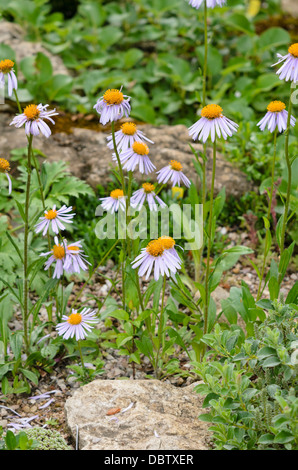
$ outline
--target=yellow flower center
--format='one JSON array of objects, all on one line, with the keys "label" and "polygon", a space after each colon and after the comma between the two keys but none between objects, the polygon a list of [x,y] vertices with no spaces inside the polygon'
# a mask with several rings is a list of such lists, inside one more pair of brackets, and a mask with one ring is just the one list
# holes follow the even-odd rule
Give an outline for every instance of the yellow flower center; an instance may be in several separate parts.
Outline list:
[{"label": "yellow flower center", "polygon": [[160,240],[154,240],[150,242],[149,243],[147,246],[146,251],[151,255],[155,257],[162,255],[164,248]]},{"label": "yellow flower center", "polygon": [[0,61],[0,72],[5,73],[3,74],[9,73],[12,69],[14,65],[14,62],[8,59],[5,59]]},{"label": "yellow flower center", "polygon": [[59,244],[60,245],[54,245],[53,249],[52,249],[54,257],[57,259],[61,259],[64,258],[65,254],[65,251],[64,246]]},{"label": "yellow flower center", "polygon": [[0,172],[2,173],[9,172],[10,170],[10,166],[9,162],[5,159],[4,158],[0,158]]},{"label": "yellow flower center", "polygon": [[110,89],[106,91],[103,96],[104,101],[109,105],[121,104],[123,102],[124,98],[123,94],[120,90],[114,89]]},{"label": "yellow flower center", "polygon": [[115,199],[117,199],[124,196],[123,190],[119,189],[114,189],[116,190],[111,191],[110,196],[111,197]]},{"label": "yellow flower center", "polygon": [[49,220],[51,220],[55,219],[57,215],[57,211],[55,210],[49,210],[48,212],[44,214],[45,218]]},{"label": "yellow flower center", "polygon": [[126,122],[121,126],[121,130],[123,134],[128,135],[134,135],[136,133],[137,127],[135,123],[131,122]]},{"label": "yellow flower center", "polygon": [[24,109],[24,113],[26,117],[30,120],[35,120],[39,117],[40,113],[40,111],[37,106],[38,105],[30,104],[32,105],[29,105]]},{"label": "yellow flower center", "polygon": [[178,171],[182,171],[182,166],[180,162],[173,160],[171,160],[170,165],[173,170]]},{"label": "yellow flower center", "polygon": [[218,105],[214,104],[211,104],[204,107],[201,112],[201,116],[206,118],[209,119],[214,119],[220,117],[222,114],[223,109]]},{"label": "yellow flower center", "polygon": [[298,43],[294,43],[296,44],[291,45],[288,50],[288,52],[296,58],[298,58]]},{"label": "yellow flower center", "polygon": [[164,249],[170,249],[174,247],[175,245],[175,241],[172,237],[168,236],[160,236],[158,240],[160,241]]},{"label": "yellow flower center", "polygon": [[267,106],[267,110],[270,112],[279,112],[283,111],[286,107],[286,106],[283,102],[279,101],[273,101]]},{"label": "yellow flower center", "polygon": [[82,315],[79,313],[73,313],[68,317],[67,322],[72,325],[77,325],[81,323],[82,321]]},{"label": "yellow flower center", "polygon": [[149,183],[143,183],[142,186],[146,193],[152,193],[150,192],[154,191],[155,187],[153,184]]},{"label": "yellow flower center", "polygon": [[134,142],[132,146],[134,152],[139,155],[148,155],[149,153],[149,149],[147,145],[141,142]]}]

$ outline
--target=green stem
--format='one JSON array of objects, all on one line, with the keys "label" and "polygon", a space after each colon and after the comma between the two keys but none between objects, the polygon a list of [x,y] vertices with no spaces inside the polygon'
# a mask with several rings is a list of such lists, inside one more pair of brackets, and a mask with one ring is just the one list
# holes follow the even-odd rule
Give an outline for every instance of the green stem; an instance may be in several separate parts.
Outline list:
[{"label": "green stem", "polygon": [[289,101],[288,112],[287,127],[285,135],[285,154],[286,162],[288,173],[287,192],[283,217],[282,229],[281,230],[280,252],[280,256],[282,256],[284,249],[285,233],[287,222],[289,207],[291,190],[292,172],[291,164],[289,156],[289,143],[290,125],[292,106],[292,93],[290,93],[290,97]]},{"label": "green stem", "polygon": [[156,358],[155,374],[157,379],[159,379],[161,374],[161,372],[159,369],[158,364],[159,360],[160,352],[163,347],[163,342],[162,337],[164,318],[164,301],[165,295],[166,279],[166,275],[164,275],[162,293],[162,299],[161,310],[159,319],[158,332],[158,348]]},{"label": "green stem", "polygon": [[[274,146],[273,157],[271,177],[271,184],[270,191],[268,208],[267,213],[267,220],[269,221],[270,219],[272,203],[273,198],[274,186],[275,167],[276,157],[277,132],[277,129],[274,133]],[[265,244],[264,255],[261,273],[257,295],[257,302],[260,298],[261,294],[261,289],[265,271],[267,256],[269,247],[268,245],[269,241],[269,237],[270,227],[266,230]]]},{"label": "green stem", "polygon": [[24,262],[23,270],[24,274],[23,284],[24,300],[24,312],[23,316],[24,328],[24,337],[26,350],[27,353],[29,349],[28,328],[28,324],[27,326],[28,318],[29,289],[28,270],[28,246],[29,224],[29,208],[30,196],[31,174],[31,153],[33,136],[31,134],[28,141],[27,169],[26,195],[25,200],[25,213],[24,236],[24,254],[23,258]]},{"label": "green stem", "polygon": [[207,254],[206,266],[205,283],[205,298],[204,321],[204,334],[207,334],[208,316],[209,302],[210,298],[209,287],[210,263],[210,258],[212,243],[212,233],[213,211],[214,189],[215,178],[216,164],[216,135],[215,137],[213,147],[213,160],[212,177],[210,198],[210,202],[209,219],[207,235],[208,235]]},{"label": "green stem", "polygon": [[81,341],[79,340],[77,341],[79,353],[80,354],[81,364],[83,369],[86,370],[84,363],[82,352],[81,345]]},{"label": "green stem", "polygon": [[97,270],[103,263],[116,246],[119,242],[119,240],[116,240],[116,241],[113,245],[104,256],[100,261],[97,266],[93,269],[89,275],[88,279],[86,280],[76,297],[71,306],[71,310],[73,309],[76,304],[78,299],[81,295],[86,286],[90,281],[92,277]]},{"label": "green stem", "polygon": [[126,195],[125,184],[123,171],[119,154],[116,143],[115,136],[115,125],[113,121],[111,124],[111,127],[112,137],[114,149],[118,164],[120,177],[123,193],[124,197]]}]

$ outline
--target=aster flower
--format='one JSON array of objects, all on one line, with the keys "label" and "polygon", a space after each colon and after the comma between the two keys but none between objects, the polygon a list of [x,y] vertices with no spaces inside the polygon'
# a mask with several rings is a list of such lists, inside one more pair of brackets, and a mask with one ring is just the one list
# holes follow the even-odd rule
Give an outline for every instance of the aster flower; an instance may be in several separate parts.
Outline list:
[{"label": "aster flower", "polygon": [[140,210],[145,202],[146,200],[148,203],[150,211],[157,211],[158,205],[161,207],[166,207],[166,204],[156,195],[154,191],[155,187],[153,184],[149,183],[142,184],[142,188],[134,192],[131,198],[130,203],[133,208]]},{"label": "aster flower", "polygon": [[[207,0],[207,8],[213,8],[217,6],[223,7],[222,6],[226,4],[226,0]],[[197,9],[204,3],[204,0],[189,0],[189,5]]]},{"label": "aster flower", "polygon": [[116,212],[120,209],[124,211],[125,211],[126,207],[124,194],[122,189],[116,189],[112,191],[111,190],[110,196],[98,199],[104,202],[101,203],[101,204],[104,210],[108,211],[112,214]]},{"label": "aster flower", "polygon": [[72,210],[72,206],[67,208],[65,204],[58,210],[56,210],[56,205],[54,205],[52,209],[44,213],[44,216],[40,217],[41,222],[37,223],[35,226],[35,233],[39,233],[43,230],[43,236],[45,236],[51,226],[54,233],[58,234],[60,230],[65,230],[65,227],[62,222],[67,223],[72,223],[72,219],[75,215],[74,213],[68,214]]},{"label": "aster flower", "polygon": [[146,275],[146,280],[148,279],[151,273],[152,269],[154,269],[154,279],[157,281],[160,277],[165,275],[169,277],[171,274],[175,274],[177,270],[181,268],[181,260],[172,254],[169,249],[164,249],[164,243],[159,239],[153,240],[147,245],[147,247],[142,249],[141,252],[132,263],[133,269],[139,267],[138,275],[141,277]]},{"label": "aster flower", "polygon": [[[283,102],[279,101],[272,101],[267,107],[267,112],[263,118],[257,124],[262,132],[267,127],[270,132],[274,132],[277,126],[280,133],[287,129],[287,125],[288,113],[285,108],[287,107]],[[290,124],[291,126],[295,126],[296,119],[291,115]]]},{"label": "aster flower", "polygon": [[65,254],[66,253],[64,265],[64,269],[69,273],[80,273],[80,270],[86,271],[88,268],[87,264],[91,265],[86,259],[87,255],[84,254],[82,247],[81,241],[77,241],[79,242],[72,243],[66,246]]},{"label": "aster flower", "polygon": [[219,105],[211,104],[204,107],[201,112],[201,118],[193,125],[189,129],[189,135],[192,136],[193,140],[202,140],[205,144],[210,134],[213,143],[215,139],[215,134],[217,134],[219,138],[222,137],[226,140],[227,136],[231,136],[237,132],[238,124],[237,124],[226,117],[222,114],[223,109]]},{"label": "aster flower", "polygon": [[50,117],[58,115],[55,109],[51,111],[47,111],[46,108],[50,105],[44,105],[40,104],[38,105],[33,104],[26,106],[23,113],[16,116],[10,124],[11,125],[15,125],[16,128],[19,128],[25,124],[25,131],[27,135],[31,135],[36,136],[40,134],[40,132],[47,138],[51,135],[51,131],[48,125],[44,122],[44,118],[48,120],[53,124],[55,124],[54,120]]},{"label": "aster flower", "polygon": [[[154,142],[147,138],[143,132],[137,129],[136,123],[131,122],[127,122],[121,125],[120,130],[115,133],[115,140],[118,151],[124,151],[131,147],[136,140],[142,142],[146,141],[153,144]],[[114,148],[112,134],[107,137],[108,142],[108,146],[112,151]]]},{"label": "aster flower", "polygon": [[9,188],[9,195],[11,194],[12,188],[12,184],[11,179],[8,173],[10,170],[10,166],[9,162],[5,159],[4,158],[0,158],[0,173],[5,173],[8,180]]},{"label": "aster flower", "polygon": [[4,88],[5,84],[5,77],[7,74],[8,88],[8,95],[12,97],[13,89],[17,90],[18,85],[16,76],[13,69],[14,65],[13,61],[9,59],[5,59],[0,61],[0,88]]},{"label": "aster flower", "polygon": [[131,109],[129,101],[130,101],[130,97],[123,94],[121,90],[115,89],[108,89],[104,94],[97,102],[93,108],[96,109],[97,113],[101,115],[99,121],[103,126],[109,122],[113,122],[121,119],[124,115],[127,117],[129,116]]},{"label": "aster flower", "polygon": [[96,316],[96,312],[91,310],[90,308],[84,308],[81,312],[77,312],[74,308],[69,316],[63,314],[62,318],[63,322],[57,324],[56,329],[59,335],[66,339],[75,337],[77,341],[84,340],[92,329],[93,328],[92,324],[97,322]]},{"label": "aster flower", "polygon": [[162,236],[158,238],[164,250],[167,250],[177,261],[181,263],[181,260],[175,248],[174,248],[176,243],[174,239],[172,237],[168,236]]},{"label": "aster flower", "polygon": [[59,244],[58,237],[55,237],[54,240],[55,244],[50,252],[43,253],[39,256],[46,256],[51,255],[45,264],[45,270],[48,270],[53,263],[57,263],[55,265],[55,269],[53,274],[53,278],[55,278],[60,279],[63,274],[65,260],[66,258],[66,243],[64,240],[62,244]]},{"label": "aster flower", "polygon": [[[152,163],[148,155],[149,153],[149,149],[147,145],[142,142],[137,141],[133,143],[132,147],[123,152],[121,152],[120,157],[121,164],[123,165],[123,169],[125,169],[128,171],[134,171],[138,165],[140,173],[148,174],[156,168]],[[113,160],[117,161],[115,153],[113,154]]]},{"label": "aster flower", "polygon": [[284,57],[280,54],[276,54],[279,58],[278,62],[272,65],[277,65],[284,62],[280,69],[276,72],[281,80],[285,79],[285,81],[291,81],[295,83],[298,81],[298,42],[289,47],[288,52]]},{"label": "aster flower", "polygon": [[163,168],[157,172],[157,179],[158,183],[166,184],[169,180],[170,182],[171,180],[172,186],[179,186],[180,188],[181,183],[185,185],[186,187],[190,187],[191,183],[190,181],[182,171],[182,166],[180,162],[173,160],[171,160],[170,164]]}]

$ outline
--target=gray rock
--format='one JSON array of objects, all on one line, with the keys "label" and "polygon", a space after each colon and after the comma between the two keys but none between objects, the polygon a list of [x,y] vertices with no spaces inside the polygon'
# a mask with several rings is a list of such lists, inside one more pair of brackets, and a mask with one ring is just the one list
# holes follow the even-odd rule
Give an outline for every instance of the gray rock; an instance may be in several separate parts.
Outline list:
[{"label": "gray rock", "polygon": [[[97,380],[80,388],[65,402],[66,422],[75,440],[77,425],[79,430],[79,448],[83,450],[156,450],[160,449],[173,450],[208,450],[207,440],[209,436],[207,424],[198,420],[198,416],[202,411],[202,398],[192,390],[196,384],[181,388],[175,387],[156,380]],[[126,411],[109,416],[107,412],[115,407],[124,410],[133,402],[132,407]]]},{"label": "gray rock", "polygon": [[[72,134],[60,133],[55,133],[48,139],[41,136],[34,139],[33,146],[39,149],[47,155],[49,161],[57,161],[62,160],[70,164],[70,171],[76,176],[85,180],[94,188],[99,184],[105,186],[111,170],[115,165],[111,158],[113,153],[106,145],[106,138],[109,133],[74,127]],[[200,187],[200,183],[192,162],[193,156],[189,147],[189,142],[197,150],[202,150],[201,144],[193,143],[189,137],[187,128],[183,125],[155,127],[151,125],[140,125],[139,127],[155,144],[150,144],[150,157],[158,170],[173,160],[179,160],[183,166],[183,172]],[[232,195],[238,197],[245,193],[254,189],[252,183],[248,181],[245,174],[224,159],[222,155],[218,153],[215,186],[217,192],[225,185],[227,195]],[[0,139],[1,155],[7,158],[12,149],[26,146],[27,141],[23,127],[19,129],[9,125],[14,115],[5,108],[0,109]],[[208,150],[207,181],[209,185],[211,181],[212,161],[212,152]],[[141,174],[134,172],[137,179],[141,180]],[[155,177],[153,173],[149,178],[154,181]]]},{"label": "gray rock", "polygon": [[64,65],[62,59],[58,56],[51,54],[48,50],[44,48],[40,42],[30,42],[25,39],[25,33],[21,26],[17,24],[5,21],[1,21],[0,36],[0,42],[9,46],[14,50],[16,57],[17,64],[24,58],[35,55],[39,52],[44,53],[51,61],[53,68],[54,74],[59,74],[70,75],[67,69]]},{"label": "gray rock", "polygon": [[282,7],[283,11],[290,14],[295,17],[298,17],[298,4],[297,0],[282,0]]}]

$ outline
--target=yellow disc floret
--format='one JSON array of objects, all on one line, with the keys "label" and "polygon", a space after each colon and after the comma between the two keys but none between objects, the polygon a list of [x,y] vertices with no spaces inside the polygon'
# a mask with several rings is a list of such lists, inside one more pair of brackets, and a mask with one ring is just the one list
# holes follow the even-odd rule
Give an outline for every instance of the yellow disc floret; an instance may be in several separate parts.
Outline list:
[{"label": "yellow disc floret", "polygon": [[136,133],[137,127],[135,123],[131,122],[127,122],[123,124],[122,123],[121,129],[122,133],[126,135],[134,135]]},{"label": "yellow disc floret", "polygon": [[171,168],[176,171],[182,171],[182,167],[181,163],[175,160],[171,160],[170,163]]},{"label": "yellow disc floret", "polygon": [[155,187],[153,184],[149,183],[143,183],[142,186],[145,192],[148,193],[152,193],[150,192],[154,191]]},{"label": "yellow disc floret", "polygon": [[[77,246],[68,246],[68,248],[69,250],[79,252],[80,248]],[[73,253],[71,254],[75,255],[78,253]]]},{"label": "yellow disc floret", "polygon": [[82,321],[82,315],[79,313],[73,313],[68,317],[67,322],[72,325],[77,325],[81,323]]},{"label": "yellow disc floret", "polygon": [[119,189],[114,189],[116,190],[111,191],[110,196],[111,197],[115,199],[117,199],[124,196],[123,190]]},{"label": "yellow disc floret", "polygon": [[5,159],[4,158],[0,158],[0,173],[5,173],[10,171],[10,166],[9,162]]},{"label": "yellow disc floret", "polygon": [[160,236],[158,240],[160,241],[164,249],[170,249],[174,247],[175,245],[175,241],[172,237],[168,236]]},{"label": "yellow disc floret", "polygon": [[201,112],[201,116],[206,118],[209,119],[214,119],[220,117],[221,117],[223,109],[218,105],[214,104],[211,104],[204,107]]},{"label": "yellow disc floret", "polygon": [[56,259],[60,259],[64,258],[65,254],[65,249],[63,245],[57,244],[59,245],[54,245],[53,250],[52,248],[53,254],[53,255]]},{"label": "yellow disc floret", "polygon": [[286,106],[283,102],[279,101],[273,101],[267,106],[267,110],[270,112],[279,112],[283,111],[286,107]]},{"label": "yellow disc floret", "polygon": [[124,99],[124,95],[123,94],[120,90],[116,89],[109,89],[104,93],[103,98],[107,105],[118,105],[122,103]]},{"label": "yellow disc floret", "polygon": [[0,72],[4,73],[4,74],[8,73],[13,69],[14,63],[14,62],[9,59],[5,59],[0,61]]},{"label": "yellow disc floret", "polygon": [[57,213],[59,213],[55,210],[49,210],[48,212],[44,214],[45,218],[49,220],[52,220],[56,218],[57,217]]},{"label": "yellow disc floret", "polygon": [[146,251],[152,256],[157,257],[162,255],[164,250],[163,246],[160,240],[156,239],[158,240],[152,240],[147,246]]},{"label": "yellow disc floret", "polygon": [[33,104],[26,106],[26,108],[24,109],[24,113],[26,117],[30,120],[35,120],[38,118],[40,114],[40,111],[37,106],[38,105]]},{"label": "yellow disc floret", "polygon": [[291,45],[288,50],[289,53],[296,58],[298,58],[298,43],[294,43],[296,44]]},{"label": "yellow disc floret", "polygon": [[139,155],[148,155],[149,153],[149,149],[147,145],[142,142],[141,142],[138,141],[133,143],[132,148],[135,153]]}]

